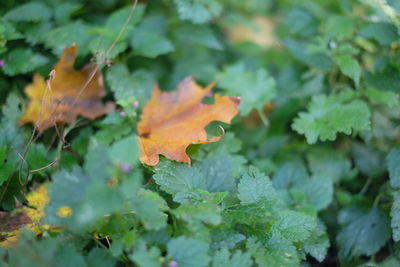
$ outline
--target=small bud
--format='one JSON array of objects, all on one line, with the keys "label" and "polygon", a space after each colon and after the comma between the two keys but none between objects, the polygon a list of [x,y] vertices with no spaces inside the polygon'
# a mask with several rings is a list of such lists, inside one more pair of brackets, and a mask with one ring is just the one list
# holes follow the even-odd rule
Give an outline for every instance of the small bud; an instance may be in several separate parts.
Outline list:
[{"label": "small bud", "polygon": [[127,116],[125,115],[127,114],[123,111],[122,111],[119,113],[121,117]]},{"label": "small bud", "polygon": [[168,266],[171,267],[178,267],[178,263],[177,262],[172,260],[172,261],[169,262]]},{"label": "small bud", "polygon": [[121,171],[124,173],[129,173],[132,169],[131,165],[130,165],[126,163],[122,163],[120,166]]},{"label": "small bud", "polygon": [[5,64],[4,60],[0,60],[0,67],[3,67]]},{"label": "small bud", "polygon": [[134,101],[132,104],[133,109],[134,108],[137,108],[139,106],[139,102],[138,101]]}]

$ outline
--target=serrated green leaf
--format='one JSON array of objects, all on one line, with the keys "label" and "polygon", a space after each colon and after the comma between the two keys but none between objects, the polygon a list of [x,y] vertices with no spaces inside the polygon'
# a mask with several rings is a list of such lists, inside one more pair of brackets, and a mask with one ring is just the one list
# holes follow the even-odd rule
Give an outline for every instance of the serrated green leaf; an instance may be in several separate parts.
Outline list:
[{"label": "serrated green leaf", "polygon": [[119,140],[114,143],[107,152],[111,162],[115,164],[130,164],[128,165],[133,166],[137,165],[138,161],[138,146],[136,137],[132,135]]},{"label": "serrated green leaf", "polygon": [[167,215],[162,211],[168,210],[168,207],[163,198],[162,198],[156,193],[149,190],[141,190],[138,194],[133,201],[133,209],[139,217],[143,223],[146,229],[153,230],[158,230],[166,226],[167,219]]},{"label": "serrated green leaf", "polygon": [[211,28],[206,25],[186,24],[188,25],[184,25],[176,31],[176,35],[184,45],[185,43],[190,42],[197,44],[202,45],[206,47],[218,50],[222,50],[223,46]]},{"label": "serrated green leaf", "polygon": [[129,257],[140,267],[161,267],[161,265],[160,261],[161,255],[160,250],[156,247],[152,247],[148,250],[144,250],[136,251],[132,254]]},{"label": "serrated green leaf", "polygon": [[184,20],[188,20],[194,23],[198,23],[199,24],[207,22],[219,15],[222,11],[222,7],[218,1],[212,0],[200,0],[196,1],[192,0],[173,0],[177,8],[180,19]]},{"label": "serrated green leaf", "polygon": [[390,238],[390,220],[388,215],[384,212],[374,207],[371,209],[364,209],[357,207],[350,207],[339,212],[339,221],[343,226],[343,227],[336,237],[337,244],[339,245],[339,255],[341,258],[345,258],[363,255],[372,255],[378,251]]},{"label": "serrated green leaf", "polygon": [[317,210],[321,210],[327,208],[332,201],[333,197],[334,187],[332,179],[328,176],[320,175],[314,175],[308,180],[299,186],[299,189],[304,192],[307,203],[313,206]]},{"label": "serrated green leaf", "polygon": [[166,54],[171,52],[175,49],[172,43],[165,35],[166,27],[166,21],[164,17],[160,16],[147,16],[141,23],[134,31],[131,36],[130,42],[134,50],[134,53],[145,57],[154,58],[160,55]]},{"label": "serrated green leaf", "polygon": [[211,266],[214,267],[224,267],[228,266],[233,267],[252,266],[253,262],[250,253],[243,253],[242,251],[238,250],[231,254],[228,249],[224,248],[215,252],[212,262]]},{"label": "serrated green leaf", "polygon": [[300,261],[297,254],[296,249],[292,244],[292,243],[278,235],[273,235],[268,241],[265,246],[259,242],[253,237],[249,239],[246,245],[247,249],[252,255],[256,263],[260,266],[279,266],[292,267],[299,266]]},{"label": "serrated green leaf", "polygon": [[74,42],[77,47],[77,55],[87,55],[89,51],[87,46],[92,38],[88,33],[90,27],[86,24],[78,20],[74,22],[63,25],[48,32],[45,42],[46,47],[53,49],[56,54],[61,54],[61,51],[66,47],[71,46]]},{"label": "serrated green leaf", "polygon": [[117,101],[126,101],[133,98],[138,100],[140,106],[147,102],[150,97],[154,82],[155,82],[155,78],[152,73],[145,70],[137,70],[133,73],[130,73],[126,66],[122,64],[116,64],[107,70],[106,78],[111,90],[114,94]]},{"label": "serrated green leaf", "polygon": [[309,237],[312,231],[315,229],[316,225],[315,219],[303,213],[287,210],[289,211],[283,211],[278,214],[278,219],[275,223],[272,229],[272,232],[276,232],[283,236],[287,240],[295,242],[298,241],[302,241]]},{"label": "serrated green leaf", "polygon": [[221,192],[233,190],[235,183],[235,177],[232,177],[233,169],[238,166],[232,166],[233,162],[231,157],[222,154],[211,157],[200,163],[196,163],[190,167],[185,164],[168,161],[161,161],[155,168],[155,174],[153,177],[156,183],[162,187],[160,188],[170,194],[174,195],[180,192],[186,192],[192,189],[202,189],[211,192]]},{"label": "serrated green leaf", "polygon": [[66,224],[65,219],[58,216],[57,212],[59,208],[63,206],[67,206],[72,210],[72,214],[76,213],[80,205],[84,200],[87,188],[90,182],[90,178],[86,176],[80,168],[76,167],[69,172],[64,170],[60,171],[53,175],[53,181],[48,187],[48,195],[51,200],[45,209],[45,215],[46,213],[45,221],[51,225],[59,225],[61,226]]},{"label": "serrated green leaf", "polygon": [[135,6],[130,5],[115,11],[110,15],[103,27],[92,28],[91,31],[99,36],[93,39],[88,45],[92,53],[97,55],[97,60],[103,63],[110,59],[112,59],[125,50],[127,47],[126,39],[135,26],[142,18],[144,11],[144,6],[140,4]]},{"label": "serrated green leaf", "polygon": [[51,18],[52,13],[49,7],[44,4],[39,2],[30,2],[32,3],[27,3],[19,6],[7,12],[4,17],[8,20],[18,22],[36,22],[48,20]]},{"label": "serrated green leaf", "polygon": [[8,53],[3,67],[3,71],[8,75],[13,76],[17,74],[22,74],[27,73],[33,71],[37,68],[44,65],[48,62],[48,58],[38,53],[33,52],[31,49],[25,49],[17,48]]},{"label": "serrated green leaf", "polygon": [[227,67],[221,75],[218,85],[223,88],[228,95],[241,97],[241,102],[239,108],[242,115],[247,115],[253,108],[261,110],[264,104],[273,99],[276,95],[275,80],[263,69],[259,69],[255,72],[248,71],[243,63],[240,63]]},{"label": "serrated green leaf", "polygon": [[372,88],[368,88],[365,92],[366,95],[371,101],[376,102],[383,105],[387,105],[389,108],[393,108],[400,107],[400,103],[399,96],[397,93],[390,91],[385,91],[379,90]]},{"label": "serrated green leaf", "polygon": [[202,241],[181,236],[177,238],[172,239],[169,241],[167,246],[168,256],[177,262],[179,267],[202,267],[207,266],[210,259],[208,253],[209,245]]},{"label": "serrated green leaf", "polygon": [[377,149],[373,147],[367,147],[361,143],[355,142],[352,145],[352,153],[354,158],[355,164],[360,171],[365,175],[369,177],[376,177],[382,174],[386,169],[386,164],[383,153]]},{"label": "serrated green leaf", "polygon": [[322,141],[330,140],[331,141],[335,140],[337,133],[344,133],[348,135],[354,131],[356,132],[370,129],[370,111],[367,105],[362,100],[352,100],[353,93],[349,91],[345,91],[337,95],[325,96],[324,95],[314,96],[308,107],[308,112],[300,112],[298,117],[293,121],[292,128],[299,133],[305,135],[309,144],[315,144],[319,138]]},{"label": "serrated green leaf", "polygon": [[356,59],[354,59],[351,55],[347,54],[340,54],[342,55],[337,55],[333,58],[335,62],[339,67],[339,68],[343,74],[351,78],[355,81],[356,85],[357,83],[358,85],[362,70],[361,67]]},{"label": "serrated green leaf", "polygon": [[330,243],[328,235],[326,232],[325,227],[322,222],[318,221],[318,224],[314,231],[312,232],[310,237],[306,240],[304,242],[303,247],[306,253],[310,254],[313,257],[318,261],[321,262],[325,259],[328,252],[328,249],[330,245]]},{"label": "serrated green leaf", "polygon": [[247,204],[256,203],[262,200],[268,200],[270,201],[276,199],[276,193],[269,178],[261,173],[255,168],[250,168],[248,173],[243,176],[240,181],[238,185],[238,197],[242,204]]},{"label": "serrated green leaf", "polygon": [[301,184],[306,181],[309,177],[307,170],[303,162],[297,160],[293,160],[285,163],[280,166],[273,175],[272,180],[274,187],[278,189],[286,189],[292,187],[293,185],[297,185]]},{"label": "serrated green leaf", "polygon": [[217,228],[213,230],[212,229],[211,235],[212,241],[211,245],[211,249],[214,250],[223,248],[227,248],[231,249],[235,247],[236,244],[246,239],[246,238],[247,237],[232,229]]}]

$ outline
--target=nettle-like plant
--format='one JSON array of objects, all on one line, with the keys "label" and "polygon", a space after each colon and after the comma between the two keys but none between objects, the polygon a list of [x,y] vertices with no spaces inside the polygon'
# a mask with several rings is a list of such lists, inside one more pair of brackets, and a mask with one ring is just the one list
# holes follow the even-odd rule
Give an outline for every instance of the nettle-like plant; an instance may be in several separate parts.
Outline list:
[{"label": "nettle-like plant", "polygon": [[234,266],[400,266],[399,242],[400,238],[400,74],[400,4],[396,1],[370,0],[306,1],[226,0],[73,1],[51,0],[23,1],[4,0],[0,9],[0,96],[1,110],[0,133],[0,260],[2,266],[167,266],[171,267]]}]

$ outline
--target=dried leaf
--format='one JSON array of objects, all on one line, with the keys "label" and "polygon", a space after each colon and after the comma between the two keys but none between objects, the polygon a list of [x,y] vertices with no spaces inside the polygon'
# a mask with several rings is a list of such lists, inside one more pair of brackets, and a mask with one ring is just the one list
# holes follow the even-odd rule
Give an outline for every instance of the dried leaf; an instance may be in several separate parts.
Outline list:
[{"label": "dried leaf", "polygon": [[36,234],[40,234],[42,231],[40,230],[49,226],[41,224],[41,220],[44,216],[44,208],[49,201],[47,191],[47,184],[43,184],[35,190],[27,195],[27,199],[29,206],[24,206],[20,208],[16,209],[9,213],[5,212],[0,212],[0,246],[9,247],[13,245],[18,239],[20,232],[21,227],[25,226],[29,229],[34,231]]},{"label": "dried leaf", "polygon": [[74,45],[64,49],[59,61],[55,64],[53,74],[48,83],[45,80],[41,75],[35,74],[33,78],[33,82],[25,88],[25,92],[30,99],[30,101],[24,115],[19,120],[19,125],[29,122],[34,123],[40,132],[53,126],[58,122],[71,123],[75,121],[76,117],[80,115],[89,119],[94,119],[112,110],[114,106],[110,103],[103,105],[100,99],[105,95],[102,74],[95,64],[91,63],[87,65],[80,71],[76,71],[73,66],[76,58],[77,47]]},{"label": "dried leaf", "polygon": [[210,105],[201,103],[202,100],[212,88],[214,84],[211,84],[204,89],[195,83],[191,77],[186,77],[178,86],[177,90],[173,92],[163,92],[156,86],[149,101],[144,108],[138,127],[140,150],[140,161],[144,164],[155,166],[159,161],[159,153],[165,156],[169,159],[190,164],[190,159],[184,150],[191,144],[200,144],[218,141],[221,137],[214,137],[208,140],[204,127],[212,121],[220,121],[226,123],[230,123],[233,118],[237,115],[238,111],[237,107],[240,102],[240,98],[216,95],[214,95],[215,103]]},{"label": "dried leaf", "polygon": [[257,16],[252,18],[252,22],[255,29],[251,29],[247,26],[243,25],[236,26],[227,30],[227,35],[229,39],[236,43],[245,42],[251,42],[256,44],[264,48],[279,47],[279,43],[274,33],[275,28],[277,23],[276,19],[261,16]]}]

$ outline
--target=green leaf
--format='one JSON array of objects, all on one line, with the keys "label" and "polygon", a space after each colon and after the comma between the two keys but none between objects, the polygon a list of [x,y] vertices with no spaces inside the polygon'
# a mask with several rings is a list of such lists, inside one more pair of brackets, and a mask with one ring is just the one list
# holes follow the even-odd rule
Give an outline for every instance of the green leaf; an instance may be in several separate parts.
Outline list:
[{"label": "green leaf", "polygon": [[224,267],[228,266],[233,267],[252,266],[253,262],[251,258],[251,254],[246,252],[244,254],[242,251],[238,250],[231,254],[227,248],[225,248],[215,252],[212,262],[212,267]]},{"label": "green leaf", "polygon": [[247,204],[256,203],[262,200],[273,200],[277,197],[275,191],[269,178],[261,173],[255,168],[250,168],[248,173],[243,176],[240,181],[238,185],[238,197],[242,205],[243,204]]},{"label": "green leaf", "polygon": [[307,154],[308,165],[312,173],[316,175],[323,175],[329,177],[334,181],[338,181],[342,178],[346,178],[353,173],[351,169],[351,163],[349,159],[341,151],[328,149],[317,149]]},{"label": "green leaf", "polygon": [[366,96],[372,101],[380,104],[388,106],[389,108],[393,108],[400,107],[400,105],[399,94],[391,91],[385,91],[379,90],[372,88],[368,88],[365,92]]},{"label": "green leaf", "polygon": [[321,262],[326,258],[330,244],[329,238],[328,235],[325,230],[325,227],[322,222],[319,221],[317,226],[308,239],[304,241],[303,248],[305,252],[309,254],[313,257],[320,262]]},{"label": "green leaf", "polygon": [[288,240],[295,242],[302,241],[308,238],[313,230],[315,229],[316,225],[315,219],[305,214],[299,212],[287,210],[289,211],[285,211],[279,212],[279,219],[275,222],[271,231],[279,233],[283,237]]},{"label": "green leaf", "polygon": [[[37,143],[31,146],[27,154],[25,159],[30,169],[31,170],[35,170],[44,167],[50,163],[54,160],[49,156],[49,152],[45,147],[43,144]],[[43,171],[37,172],[36,173],[44,175],[45,172],[50,170],[48,169],[44,169]]]},{"label": "green leaf", "polygon": [[83,166],[85,171],[88,175],[94,179],[106,180],[109,175],[109,169],[111,165],[111,161],[108,155],[108,150],[106,146],[100,143],[98,139],[94,138],[90,138],[88,150],[85,156],[85,161]]},{"label": "green leaf", "polygon": [[200,163],[196,163],[190,167],[185,164],[164,160],[159,163],[155,168],[155,174],[153,178],[157,184],[161,186],[161,189],[167,192],[167,193],[175,195],[179,192],[186,192],[191,190],[189,189],[202,189],[211,192],[220,192],[229,191],[233,189],[235,185],[235,179],[232,175],[236,166],[231,165],[235,163],[230,156],[224,155],[216,155]]},{"label": "green leaf", "polygon": [[194,239],[181,236],[182,237],[174,238],[169,241],[167,246],[168,256],[177,262],[179,267],[202,267],[207,266],[210,259],[208,253],[209,245],[202,241]]},{"label": "green leaf", "polygon": [[134,50],[134,53],[145,57],[154,58],[160,55],[166,54],[174,51],[174,46],[165,35],[166,29],[166,21],[164,17],[160,16],[147,16],[141,23],[133,32],[130,41],[132,46]]},{"label": "green leaf", "polygon": [[116,262],[116,259],[112,258],[110,253],[107,250],[99,248],[95,248],[90,251],[85,260],[86,260],[87,266],[93,266],[104,267],[115,266]]},{"label": "green leaf", "polygon": [[71,172],[63,170],[52,175],[53,182],[48,185],[48,194],[51,201],[48,204],[45,209],[45,222],[51,225],[58,226],[63,226],[67,225],[71,218],[62,218],[58,216],[58,211],[60,207],[67,206],[72,210],[72,214],[75,215],[85,198],[86,191],[90,182],[90,178],[84,174],[82,170],[76,166],[70,171]]},{"label": "green leaf", "polygon": [[212,230],[211,235],[212,240],[211,249],[214,250],[223,248],[227,248],[231,249],[235,247],[235,245],[242,241],[246,239],[246,236],[245,236],[234,230],[229,228],[227,229],[221,228],[217,228]]},{"label": "green leaf", "polygon": [[36,22],[48,20],[50,19],[52,15],[51,11],[45,4],[38,2],[34,2],[30,3],[27,3],[19,6],[7,12],[4,17],[8,20],[18,22]]},{"label": "green leaf", "polygon": [[66,47],[71,46],[74,42],[77,47],[77,55],[87,55],[89,51],[88,48],[89,41],[93,38],[88,33],[90,27],[86,24],[78,20],[74,22],[63,25],[48,32],[45,42],[46,47],[53,49],[54,53],[58,55],[61,54],[62,50]]},{"label": "green leaf", "polygon": [[10,266],[59,266],[63,267],[74,266],[86,266],[83,255],[77,251],[72,242],[66,242],[68,239],[62,236],[57,238],[53,238],[49,237],[42,240],[37,240],[33,232],[25,230],[20,238],[18,243],[7,251],[7,261]]},{"label": "green leaf", "polygon": [[339,54],[341,55],[337,55],[333,58],[335,62],[339,67],[342,73],[347,76],[353,79],[357,85],[359,82],[360,76],[362,71],[361,67],[356,59],[354,59],[351,55],[347,54]]},{"label": "green leaf", "polygon": [[27,48],[28,49],[17,48],[8,53],[4,63],[3,70],[7,75],[14,76],[14,75],[27,73],[33,71],[37,68],[44,65],[48,62],[48,58],[38,53],[34,53],[31,49]]},{"label": "green leaf", "polygon": [[293,121],[292,128],[299,133],[305,135],[309,144],[315,144],[319,138],[322,141],[330,140],[331,141],[335,140],[337,133],[344,133],[348,135],[355,131],[362,131],[370,129],[370,117],[371,115],[368,106],[362,101],[357,99],[352,101],[354,93],[350,91],[344,91],[340,93],[341,94],[328,96],[320,95],[314,97],[308,107],[308,112],[300,112],[298,117]]},{"label": "green leaf", "polygon": [[[186,194],[185,201],[181,198],[179,202],[183,203],[178,207],[171,212],[178,218],[189,224],[188,228],[197,228],[200,222],[209,225],[218,226],[222,221],[221,213],[223,209],[219,205],[222,201],[226,195],[226,193],[210,193],[199,189],[194,191],[193,191],[191,195]],[[175,196],[179,198],[179,193]],[[176,198],[173,199],[176,201]]]},{"label": "green leaf", "polygon": [[273,185],[278,189],[286,189],[291,187],[294,185],[298,185],[304,183],[309,177],[307,170],[303,162],[299,160],[292,160],[282,164],[274,174],[272,178]]},{"label": "green leaf", "polygon": [[92,53],[97,54],[98,60],[103,63],[109,59],[113,59],[127,48],[126,38],[141,19],[144,13],[144,5],[139,4],[133,9],[133,5],[130,5],[115,11],[109,16],[104,26],[102,27],[95,27],[91,29],[91,33],[95,33],[99,36],[92,40],[88,45]]},{"label": "green leaf", "polygon": [[23,37],[21,33],[18,32],[14,25],[5,19],[4,18],[0,18],[0,37],[1,43],[0,47],[2,50],[2,46],[5,46],[5,41],[14,40],[19,39]]},{"label": "green leaf", "polygon": [[391,220],[392,236],[394,241],[400,241],[400,193],[399,191],[395,191],[394,193],[393,191],[393,203],[391,209]]},{"label": "green leaf", "polygon": [[386,158],[391,186],[396,189],[400,188],[400,148],[392,148]]},{"label": "green leaf", "polygon": [[134,166],[138,164],[138,146],[136,137],[132,135],[133,136],[126,137],[115,142],[110,148],[107,152],[110,159],[114,164],[121,164],[125,163]]},{"label": "green leaf", "polygon": [[350,206],[340,211],[339,216],[339,222],[343,227],[337,235],[336,240],[339,246],[339,257],[344,258],[353,257],[363,255],[372,255],[379,251],[380,248],[389,240],[391,231],[390,230],[390,220],[388,215],[379,209],[374,207],[370,209],[367,209],[356,206]]},{"label": "green leaf", "polygon": [[317,210],[321,210],[327,208],[332,201],[333,197],[334,187],[333,182],[330,178],[323,175],[315,175],[298,187],[304,192],[307,203],[313,206]]},{"label": "green leaf", "polygon": [[150,97],[154,82],[155,82],[155,78],[152,73],[145,70],[137,70],[131,74],[125,64],[116,64],[109,68],[106,75],[106,79],[114,96],[118,102],[124,101],[124,104],[128,100],[132,98],[138,100],[140,105],[144,105]]},{"label": "green leaf", "polygon": [[241,97],[241,102],[239,108],[242,115],[246,115],[254,108],[262,111],[263,106],[266,102],[271,101],[276,95],[275,80],[263,69],[259,69],[255,72],[247,71],[243,62],[227,67],[221,75],[220,80],[218,85],[224,89],[227,95]]},{"label": "green leaf", "polygon": [[356,167],[365,175],[369,177],[377,177],[386,171],[386,164],[383,153],[373,147],[369,147],[357,142],[353,142],[352,147],[352,152]]},{"label": "green leaf", "polygon": [[279,266],[292,267],[299,266],[300,262],[295,248],[292,243],[286,240],[278,235],[274,235],[268,240],[267,244],[264,245],[259,242],[257,242],[255,238],[251,237],[246,244],[247,249],[252,255],[254,259],[258,266]]},{"label": "green leaf", "polygon": [[176,35],[182,43],[182,45],[186,45],[189,41],[190,42],[204,46],[213,49],[220,50],[224,49],[221,43],[213,31],[208,25],[185,24],[175,32]]},{"label": "green leaf", "polygon": [[397,30],[395,26],[391,24],[382,22],[377,22],[379,23],[372,23],[365,27],[361,29],[360,34],[362,36],[366,38],[370,38],[373,39],[382,45],[390,45],[390,44],[398,39],[398,34]]},{"label": "green leaf", "polygon": [[351,37],[354,33],[356,29],[356,26],[353,20],[349,18],[337,15],[333,15],[328,17],[325,27],[326,34],[332,38],[336,38],[340,40],[342,39]]},{"label": "green leaf", "polygon": [[201,24],[209,21],[220,14],[223,8],[217,1],[213,0],[173,0],[177,8],[179,16],[181,20],[188,20],[194,23]]},{"label": "green leaf", "polygon": [[148,190],[141,189],[138,194],[133,201],[133,209],[137,215],[142,221],[146,229],[151,230],[158,230],[165,227],[167,222],[167,215],[162,212],[168,210],[168,207],[164,199],[155,192]]},{"label": "green leaf", "polygon": [[285,46],[294,57],[305,64],[309,65],[311,67],[325,71],[329,70],[333,65],[332,61],[326,54],[320,53],[313,53],[309,52],[307,48],[307,44],[296,40],[291,38],[283,39],[283,43]]},{"label": "green leaf", "polygon": [[141,250],[137,250],[132,254],[129,257],[140,267],[161,267],[160,258],[161,260],[161,254],[160,250],[156,247],[151,247],[150,249],[146,250],[145,249]]}]

